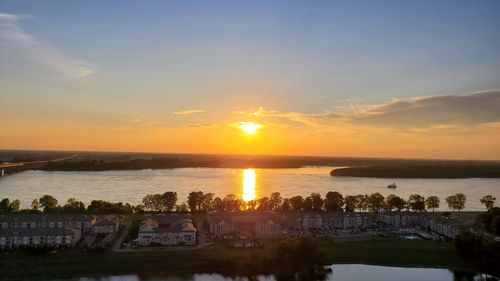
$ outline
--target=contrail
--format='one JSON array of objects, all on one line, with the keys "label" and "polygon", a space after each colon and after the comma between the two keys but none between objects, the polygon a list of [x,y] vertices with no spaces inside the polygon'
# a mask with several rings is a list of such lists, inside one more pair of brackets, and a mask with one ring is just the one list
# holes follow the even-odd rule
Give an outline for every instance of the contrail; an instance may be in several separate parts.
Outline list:
[{"label": "contrail", "polygon": [[359,115],[357,110],[351,101],[349,99],[349,103],[352,110],[357,117]]}]

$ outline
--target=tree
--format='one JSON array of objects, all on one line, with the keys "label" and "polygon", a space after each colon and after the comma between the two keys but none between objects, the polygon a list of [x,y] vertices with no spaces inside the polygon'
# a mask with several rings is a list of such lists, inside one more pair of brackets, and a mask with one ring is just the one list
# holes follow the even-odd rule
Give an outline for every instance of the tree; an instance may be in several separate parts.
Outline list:
[{"label": "tree", "polygon": [[383,197],[379,192],[371,194],[368,198],[368,209],[373,212],[379,212],[384,206],[384,195]]},{"label": "tree", "polygon": [[302,207],[304,211],[312,211],[313,209],[313,201],[311,197],[309,196],[310,197],[306,197],[303,202],[303,206]]},{"label": "tree", "polygon": [[465,195],[461,193],[457,193],[457,194],[450,196],[446,198],[446,202],[448,203],[449,209],[450,207],[453,211],[456,209],[460,211],[460,210],[464,208],[466,200],[466,196]]},{"label": "tree", "polygon": [[143,198],[142,202],[146,210],[159,212],[163,211],[164,207],[164,199],[162,195],[160,194],[148,194]]},{"label": "tree", "polygon": [[270,197],[270,200],[271,210],[275,210],[274,211],[278,210],[281,206],[283,200],[280,193],[278,192],[273,192]]},{"label": "tree", "polygon": [[342,206],[343,208],[344,203],[344,199],[342,195],[338,192],[331,192],[331,191],[326,194],[325,201],[325,207],[326,211],[343,211]]},{"label": "tree", "polygon": [[11,212],[10,211],[10,206],[9,208],[10,203],[10,199],[6,198],[5,198],[0,201],[0,212],[5,213]]},{"label": "tree", "polygon": [[291,209],[291,203],[290,199],[286,198],[284,199],[283,199],[280,209],[282,211],[290,211]]},{"label": "tree", "polygon": [[173,210],[176,205],[178,199],[177,197],[177,193],[175,192],[167,191],[161,195],[161,211],[165,211],[170,212]]},{"label": "tree", "polygon": [[344,199],[345,207],[345,211],[348,212],[354,212],[356,208],[357,204],[358,197],[357,196],[347,195]]},{"label": "tree", "polygon": [[312,201],[312,209],[315,211],[322,211],[324,204],[324,202],[319,193],[312,193],[310,197],[311,197]]},{"label": "tree", "polygon": [[425,198],[422,196],[418,194],[411,194],[408,200],[408,206],[414,211],[424,211],[425,209]]},{"label": "tree", "polygon": [[272,202],[270,198],[268,197],[263,197],[259,199],[258,198],[258,203],[257,210],[264,211],[268,211],[272,209]]},{"label": "tree", "polygon": [[486,195],[480,199],[481,204],[485,206],[486,210],[491,210],[494,206],[495,200],[496,202],[496,197],[495,197],[491,195]]},{"label": "tree", "polygon": [[190,192],[188,196],[187,204],[191,212],[193,212],[200,211],[202,202],[203,200],[203,192],[201,191],[197,191],[199,192]]},{"label": "tree", "polygon": [[183,202],[180,204],[175,206],[175,211],[179,213],[187,213],[189,210],[187,204],[184,202]]},{"label": "tree", "polygon": [[292,209],[292,210],[297,211],[301,211],[303,208],[304,202],[304,198],[303,200],[302,196],[295,196],[291,198],[290,197],[290,202]]},{"label": "tree", "polygon": [[242,201],[238,199],[237,198],[234,194],[227,194],[223,200],[224,207],[226,211],[238,211],[240,210],[242,205]]},{"label": "tree", "polygon": [[63,210],[67,212],[74,213],[80,213],[85,212],[85,205],[83,202],[79,201],[78,201],[74,198],[70,198],[66,201],[68,202],[63,206]]},{"label": "tree", "polygon": [[246,210],[256,210],[258,206],[258,200],[250,200],[246,202]]},{"label": "tree", "polygon": [[35,211],[39,211],[37,210],[41,207],[40,206],[38,199],[34,199],[31,204],[31,210]]},{"label": "tree", "polygon": [[16,199],[11,202],[10,201],[9,208],[10,212],[15,212],[19,211],[20,207],[20,200]]},{"label": "tree", "polygon": [[465,207],[466,197],[463,193],[458,193],[455,195],[456,199],[456,203],[455,208],[458,209],[459,212]]},{"label": "tree", "polygon": [[449,196],[445,199],[448,205],[448,207],[454,211],[455,209],[456,196],[454,195],[450,195],[452,196]]},{"label": "tree", "polygon": [[440,201],[438,197],[434,196],[430,196],[425,199],[425,204],[427,209],[432,209],[433,213],[437,207],[438,209],[440,205]]},{"label": "tree", "polygon": [[405,200],[398,196],[393,194],[391,194],[385,198],[385,207],[390,211],[392,211],[394,209],[400,211],[405,208],[406,204]]},{"label": "tree", "polygon": [[223,201],[220,197],[216,197],[214,200],[214,206],[215,210],[221,212],[225,210],[224,202]]},{"label": "tree", "polygon": [[203,211],[210,211],[214,210],[214,200],[215,194],[210,192],[209,193],[205,193],[202,198],[202,202],[201,207]]},{"label": "tree", "polygon": [[366,210],[368,209],[368,205],[369,197],[367,194],[363,195],[361,194],[356,196],[357,198],[357,204],[356,208],[360,211]]},{"label": "tree", "polygon": [[49,212],[54,209],[58,207],[58,202],[56,198],[50,195],[44,195],[39,199],[39,203],[42,208],[43,206],[43,211],[45,212]]}]

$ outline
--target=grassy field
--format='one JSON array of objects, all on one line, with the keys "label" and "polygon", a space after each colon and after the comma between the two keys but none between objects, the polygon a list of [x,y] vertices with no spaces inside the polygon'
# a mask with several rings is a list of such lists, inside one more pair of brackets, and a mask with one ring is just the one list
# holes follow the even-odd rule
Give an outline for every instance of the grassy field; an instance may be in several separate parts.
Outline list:
[{"label": "grassy field", "polygon": [[[3,254],[0,258],[0,268],[3,278],[32,280],[37,279],[47,279],[55,277],[127,274],[167,273],[172,274],[207,272],[217,272],[229,274],[248,274],[265,273],[260,271],[249,272],[248,261],[256,256],[260,258],[274,258],[279,240],[267,240],[263,249],[227,249],[221,244],[202,249],[183,251],[162,251],[115,253],[84,253],[73,250],[63,251],[59,253],[42,255],[12,254]],[[382,239],[378,240],[345,242],[336,243],[331,240],[320,240],[321,247],[325,253],[326,264],[337,263],[360,263],[399,266],[438,267],[466,270],[478,270],[477,265],[458,259],[450,243],[419,240]]]}]

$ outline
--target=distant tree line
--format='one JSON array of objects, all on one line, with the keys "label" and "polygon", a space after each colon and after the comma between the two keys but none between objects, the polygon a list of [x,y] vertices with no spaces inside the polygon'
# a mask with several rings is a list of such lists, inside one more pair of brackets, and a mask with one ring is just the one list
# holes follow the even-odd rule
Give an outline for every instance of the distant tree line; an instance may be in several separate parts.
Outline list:
[{"label": "distant tree line", "polygon": [[[178,203],[177,192],[168,191],[162,194],[148,194],[142,200],[142,204],[135,205],[119,202],[115,203],[101,200],[94,200],[87,206],[81,201],[72,198],[68,199],[64,205],[60,205],[55,197],[49,195],[45,195],[38,199],[33,200],[29,209],[20,210],[20,200],[11,201],[7,198],[0,201],[0,213],[19,212],[41,212],[92,213],[131,213],[147,211],[152,212],[181,212],[234,211],[250,210],[261,211],[324,211],[328,212],[343,211],[347,212],[362,211],[379,212],[383,210],[388,211],[400,211],[404,210],[420,212],[440,208],[440,199],[435,196],[424,197],[418,194],[412,194],[406,200],[394,194],[390,194],[386,197],[379,193],[352,195],[345,196],[335,191],[330,191],[323,197],[318,193],[313,193],[309,196],[303,197],[299,195],[284,199],[279,192],[275,192],[270,195],[255,200],[245,201],[233,194],[229,194],[224,197],[216,197],[214,193],[205,193],[201,191],[190,192],[186,202]],[[461,192],[446,198],[447,206],[454,211],[464,209],[467,197]],[[496,198],[491,195],[485,195],[480,201],[488,211],[494,207]]]}]

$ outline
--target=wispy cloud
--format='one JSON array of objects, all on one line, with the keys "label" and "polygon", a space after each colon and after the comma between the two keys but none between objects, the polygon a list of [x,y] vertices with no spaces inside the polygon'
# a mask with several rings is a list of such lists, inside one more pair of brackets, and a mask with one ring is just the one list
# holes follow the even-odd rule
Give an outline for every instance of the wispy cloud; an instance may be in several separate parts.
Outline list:
[{"label": "wispy cloud", "polygon": [[92,75],[95,71],[90,63],[77,59],[66,54],[50,43],[42,40],[28,33],[19,25],[22,20],[33,18],[29,15],[20,15],[4,13],[0,13],[0,36],[6,43],[11,44],[14,50],[21,52],[21,56],[26,59],[48,66],[52,68],[66,76],[78,78],[82,78]]},{"label": "wispy cloud", "polygon": [[233,114],[238,114],[245,115],[250,117],[263,118],[268,118],[278,120],[283,120],[295,122],[310,126],[321,126],[324,120],[338,119],[342,117],[340,114],[331,112],[313,113],[290,112],[286,112],[274,110],[265,110],[262,106],[258,110],[254,111],[234,111]]},{"label": "wispy cloud", "polygon": [[257,110],[243,111],[234,111],[233,114],[239,114],[255,118],[272,119],[278,121],[291,121],[314,127],[332,127],[338,125],[345,125],[368,126],[372,128],[394,128],[400,130],[407,130],[411,132],[420,132],[440,130],[456,130],[461,127],[481,126],[485,124],[495,124],[500,121],[500,90],[494,89],[460,95],[421,96],[417,97],[396,99],[386,102],[356,105],[349,101],[346,106],[330,111],[317,113],[287,112],[272,110],[266,110],[261,107]]},{"label": "wispy cloud", "polygon": [[173,114],[178,115],[186,115],[198,113],[202,113],[206,112],[206,110],[196,109],[191,109],[187,110],[177,111],[173,112]]},{"label": "wispy cloud", "polygon": [[466,126],[500,121],[500,90],[487,90],[463,95],[454,95],[426,96],[403,99],[397,99],[384,103],[358,106],[358,114],[352,118],[351,122],[362,124],[388,127],[415,128],[423,128],[427,127],[444,128],[458,124]]}]

